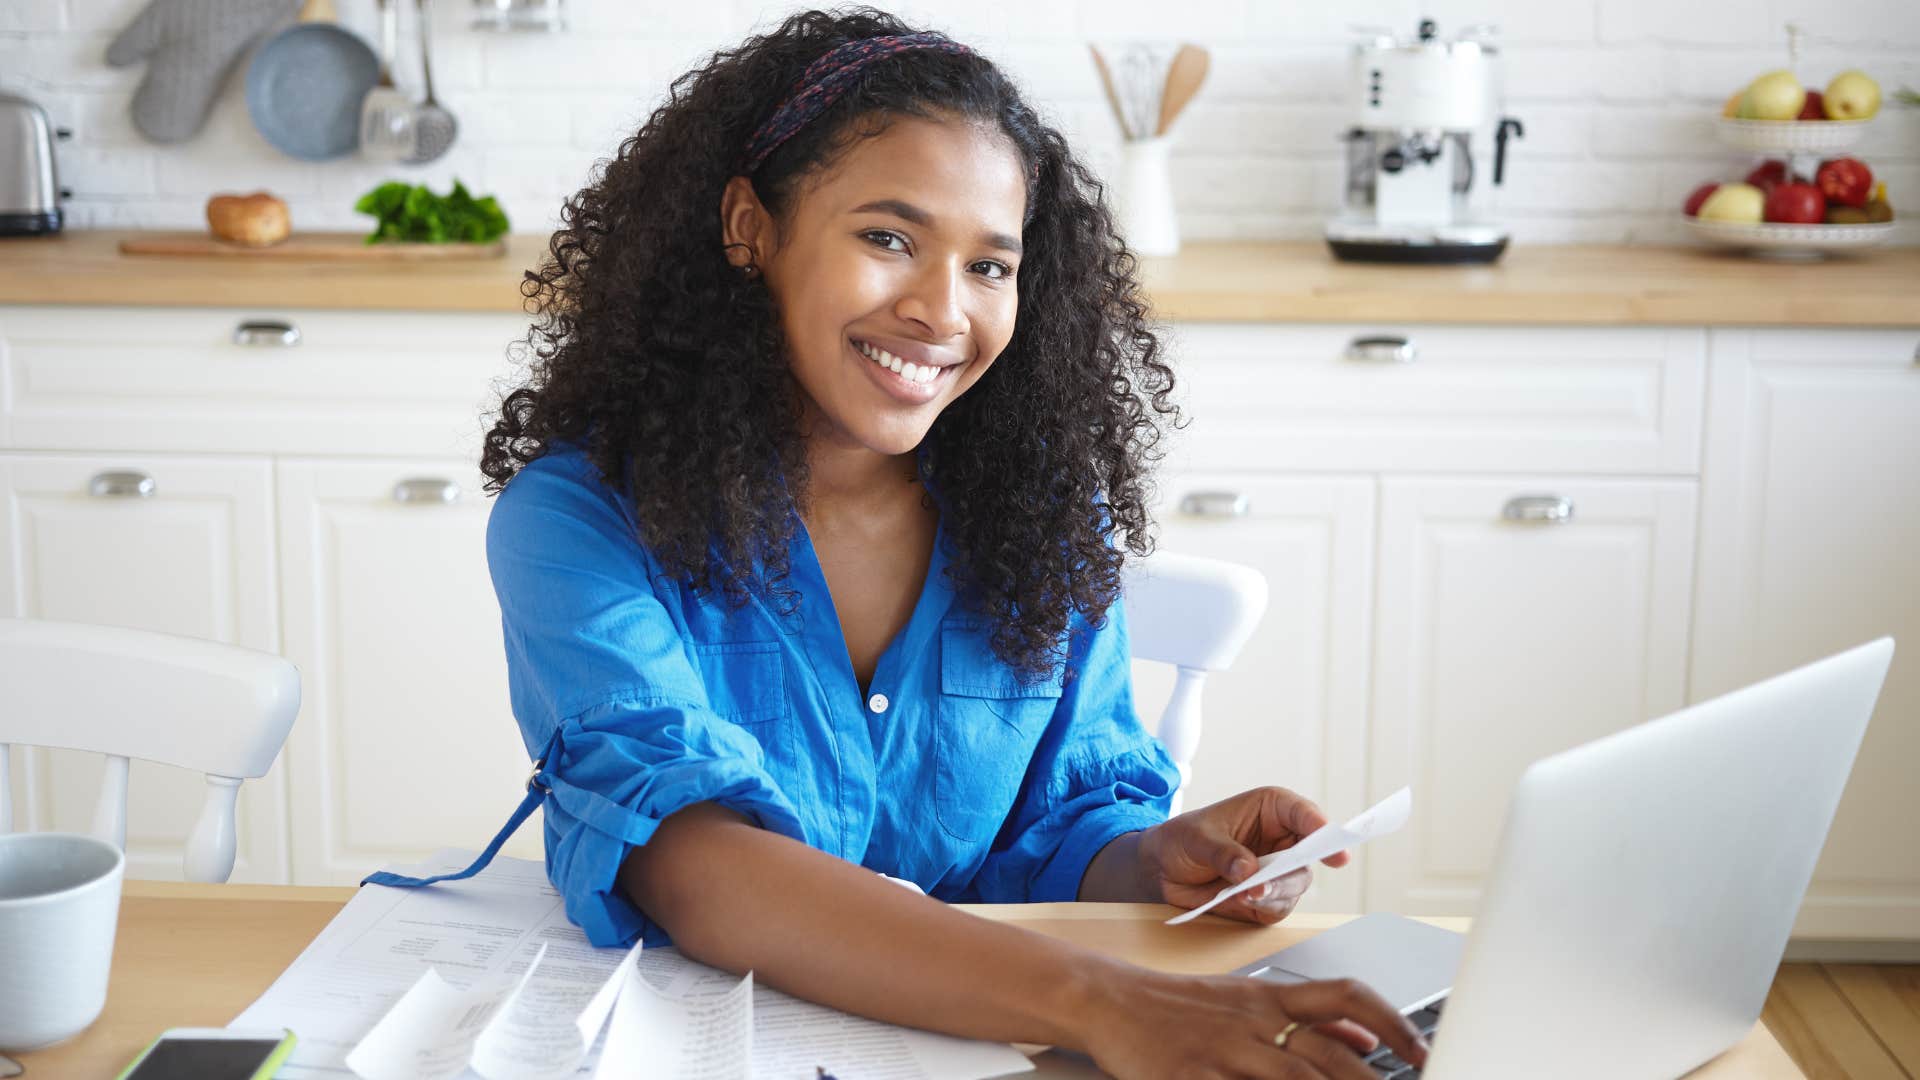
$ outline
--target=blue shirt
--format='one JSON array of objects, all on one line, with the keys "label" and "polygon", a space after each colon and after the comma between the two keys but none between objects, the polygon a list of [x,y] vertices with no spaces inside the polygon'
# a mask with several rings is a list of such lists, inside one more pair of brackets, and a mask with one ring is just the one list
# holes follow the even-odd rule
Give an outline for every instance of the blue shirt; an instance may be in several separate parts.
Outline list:
[{"label": "blue shirt", "polygon": [[1179,775],[1161,744],[1142,728],[1133,709],[1125,612],[1116,602],[1101,629],[1084,632],[1066,659],[1077,675],[1024,686],[987,645],[992,623],[960,602],[941,572],[949,564],[943,527],[910,622],[882,654],[867,692],[858,684],[818,558],[797,514],[788,585],[800,594],[799,610],[783,618],[756,599],[735,610],[718,591],[700,597],[671,577],[635,536],[633,512],[578,449],[558,449],[525,466],[499,495],[488,529],[488,561],[502,612],[512,705],[530,755],[548,759],[544,813],[547,869],[571,916],[595,945],[659,944],[667,937],[616,888],[616,872],[633,846],[645,844],[663,818],[693,803],[712,802],[736,810],[764,828],[876,871],[912,881],[937,899],[978,902],[1072,900],[1091,858],[1113,838],[1164,821]]}]

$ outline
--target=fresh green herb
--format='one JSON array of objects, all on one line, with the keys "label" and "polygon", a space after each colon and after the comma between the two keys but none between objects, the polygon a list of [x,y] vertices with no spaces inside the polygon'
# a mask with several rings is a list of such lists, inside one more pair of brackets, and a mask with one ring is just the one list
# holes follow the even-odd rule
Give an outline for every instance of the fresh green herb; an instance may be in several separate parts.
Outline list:
[{"label": "fresh green herb", "polygon": [[443,196],[432,193],[426,186],[394,181],[383,183],[363,195],[355,204],[355,211],[375,217],[377,224],[365,242],[489,243],[509,231],[509,221],[493,196],[475,199],[456,178],[449,193]]}]

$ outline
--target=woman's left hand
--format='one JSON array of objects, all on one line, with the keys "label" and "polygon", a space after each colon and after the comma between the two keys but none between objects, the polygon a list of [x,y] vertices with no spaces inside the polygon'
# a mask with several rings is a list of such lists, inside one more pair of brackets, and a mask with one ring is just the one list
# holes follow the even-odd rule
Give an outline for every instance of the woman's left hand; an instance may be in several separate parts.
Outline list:
[{"label": "woman's left hand", "polygon": [[[1153,882],[1165,903],[1185,908],[1197,907],[1228,886],[1244,880],[1259,868],[1258,857],[1293,845],[1329,820],[1313,802],[1287,789],[1265,786],[1178,816],[1143,832],[1138,849],[1144,874]],[[1213,913],[1265,925],[1275,924],[1289,915],[1312,881],[1311,869],[1303,868],[1235,896],[1213,909]],[[1343,850],[1320,860],[1330,867],[1344,866],[1350,858]]]}]

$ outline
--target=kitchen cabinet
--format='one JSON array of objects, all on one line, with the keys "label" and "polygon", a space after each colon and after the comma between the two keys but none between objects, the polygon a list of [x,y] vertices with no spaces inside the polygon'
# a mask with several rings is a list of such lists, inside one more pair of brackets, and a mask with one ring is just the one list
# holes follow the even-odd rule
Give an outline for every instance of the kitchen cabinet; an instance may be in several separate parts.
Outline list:
[{"label": "kitchen cabinet", "polygon": [[1802,938],[1920,938],[1920,786],[1913,775],[1920,760],[1920,472],[1920,330],[1839,333],[1782,330],[1715,330],[1712,347],[1713,396],[1703,472],[1703,513],[1691,689],[1694,700],[1707,698],[1887,633],[1898,640],[1893,662],[1794,933]]},{"label": "kitchen cabinet", "polygon": [[1481,881],[1493,863],[1512,786],[1533,761],[1680,708],[1684,700],[1697,483],[1689,479],[1622,480],[1535,476],[1390,478],[1382,482],[1378,607],[1369,752],[1370,792],[1375,799],[1411,784],[1417,812],[1408,827],[1370,845],[1365,899],[1371,909],[1454,915],[1473,914]]},{"label": "kitchen cabinet", "polygon": [[[491,503],[471,462],[454,459],[343,461],[290,458],[276,468],[287,655],[303,673],[303,707],[288,744],[296,884],[351,884],[382,864],[413,859],[442,846],[483,847],[517,802],[529,768],[510,708],[499,615],[485,561],[484,535]],[[525,857],[541,857],[538,819],[524,825],[507,851]]]},{"label": "kitchen cabinet", "polygon": [[[1252,566],[1264,573],[1270,590],[1266,613],[1230,670],[1209,674],[1203,688],[1202,736],[1184,806],[1193,809],[1254,787],[1277,784],[1310,794],[1333,809],[1354,806],[1365,796],[1364,757],[1374,534],[1374,483],[1363,476],[1186,473],[1162,485],[1160,546],[1168,551],[1226,559]],[[1355,911],[1361,904],[1359,867],[1323,872],[1303,905],[1306,910]],[[1172,692],[1173,674],[1170,665],[1135,662],[1136,705],[1151,725]]]},{"label": "kitchen cabinet", "polygon": [[1544,474],[1697,475],[1704,384],[1705,331],[1692,327],[1507,327],[1318,325],[1290,326],[1191,323],[1172,327],[1170,344],[1193,423],[1177,443],[1183,463],[1197,468],[1345,472],[1503,472],[1521,468]]},{"label": "kitchen cabinet", "polygon": [[527,317],[504,314],[255,310],[228,308],[27,308],[0,308],[0,436],[5,445],[43,449],[373,456],[454,456],[476,461],[493,379],[508,373],[507,350],[526,330]]},{"label": "kitchen cabinet", "polygon": [[[122,308],[0,307],[0,493],[7,515],[0,539],[0,609],[13,614],[141,627],[227,641],[288,656],[302,672],[303,706],[274,770],[241,788],[237,881],[353,882],[382,862],[423,855],[443,845],[483,845],[519,798],[527,769],[508,710],[498,617],[484,568],[485,503],[473,468],[486,415],[526,318],[509,314]],[[199,777],[135,761],[130,776],[129,874],[179,878],[181,845],[200,807]],[[100,767],[85,755],[16,753],[17,821],[25,828],[87,828]],[[135,472],[152,479],[150,496],[112,494],[141,484],[122,476],[97,495],[101,475]],[[538,855],[538,823],[526,827],[515,851]],[[459,486],[447,503],[439,478]]]},{"label": "kitchen cabinet", "polygon": [[[1416,823],[1399,836],[1368,846],[1346,870],[1321,872],[1311,906],[1468,914],[1491,857],[1513,782],[1529,761],[1683,705],[1707,336],[1696,328],[1487,328],[1182,324],[1172,333],[1180,401],[1193,421],[1174,441],[1168,464],[1162,546],[1245,562],[1266,572],[1273,591],[1266,619],[1233,670],[1208,677],[1203,735],[1187,806],[1198,806],[1258,784],[1279,783],[1312,795],[1337,817],[1353,813],[1407,783],[1415,787]],[[1296,485],[1329,485],[1342,493],[1338,513],[1276,498]],[[1233,499],[1257,491],[1294,518],[1232,512]],[[1202,519],[1179,512],[1183,501],[1225,515]],[[1343,545],[1336,562],[1303,535]]]},{"label": "kitchen cabinet", "polygon": [[[278,654],[280,641],[274,584],[270,462],[263,458],[215,459],[134,454],[92,455],[0,450],[0,613],[12,616],[115,625],[210,639]],[[185,844],[205,799],[204,779],[197,773],[135,760],[128,769],[127,873],[139,877],[181,879]],[[27,829],[89,830],[104,767],[98,754],[25,748],[15,756],[16,823]],[[240,788],[234,881],[287,881],[287,808],[284,764],[277,764],[267,775]],[[135,692],[126,707],[140,708]]]}]

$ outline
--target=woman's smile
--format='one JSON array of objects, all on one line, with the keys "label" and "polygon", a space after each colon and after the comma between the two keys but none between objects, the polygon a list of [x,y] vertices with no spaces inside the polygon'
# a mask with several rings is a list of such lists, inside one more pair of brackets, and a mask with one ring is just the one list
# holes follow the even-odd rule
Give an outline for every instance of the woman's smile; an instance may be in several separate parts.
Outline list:
[{"label": "woman's smile", "polygon": [[895,399],[908,404],[923,404],[932,400],[943,392],[955,373],[964,367],[964,363],[936,363],[923,364],[904,359],[883,347],[858,339],[849,339],[854,362],[863,368],[874,383]]}]

